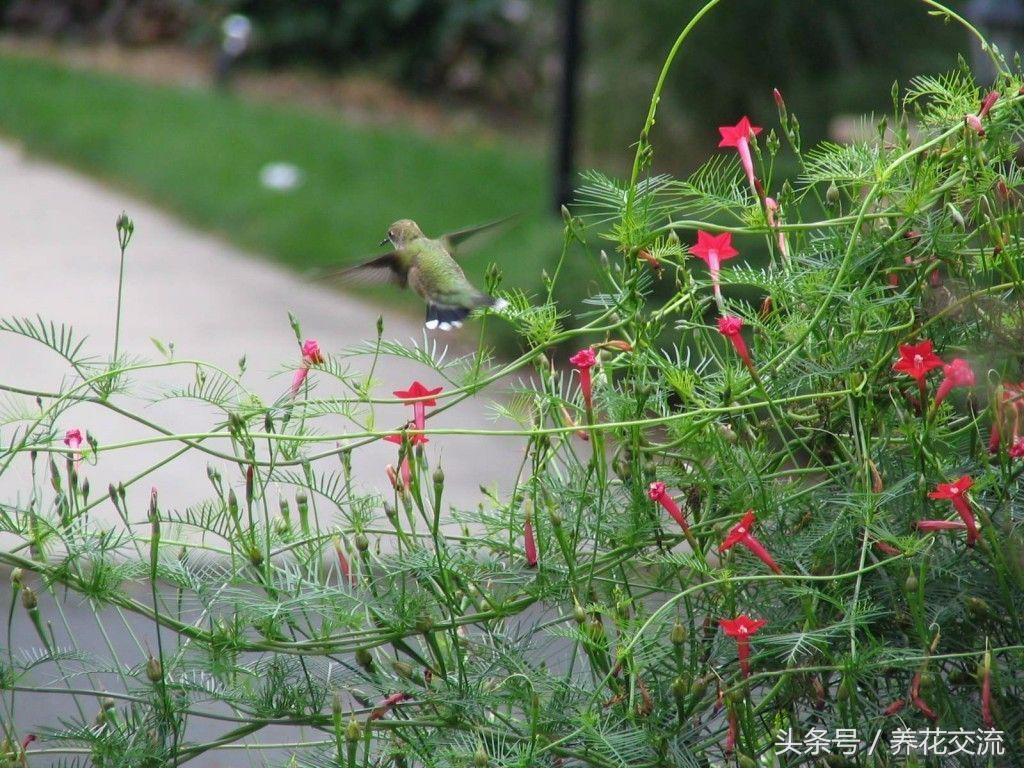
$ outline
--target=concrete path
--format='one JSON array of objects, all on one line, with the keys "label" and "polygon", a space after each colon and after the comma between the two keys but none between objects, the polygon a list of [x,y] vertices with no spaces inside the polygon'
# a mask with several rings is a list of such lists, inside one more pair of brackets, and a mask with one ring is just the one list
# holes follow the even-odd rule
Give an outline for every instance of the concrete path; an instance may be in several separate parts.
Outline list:
[{"label": "concrete path", "polygon": [[[86,349],[101,359],[110,358],[114,325],[118,259],[114,221],[123,208],[137,224],[129,252],[121,349],[152,361],[160,357],[150,338],[173,342],[177,359],[202,359],[234,372],[243,353],[248,361],[247,386],[270,401],[286,391],[291,377],[283,366],[297,363],[298,354],[287,316],[289,309],[301,319],[304,335],[318,339],[325,352],[332,353],[374,336],[378,310],[355,297],[313,287],[255,255],[243,253],[212,236],[194,232],[151,206],[54,165],[25,157],[14,145],[0,143],[0,316],[36,316],[68,324],[89,337]],[[477,503],[480,484],[509,485],[522,454],[522,440],[436,437],[427,448],[433,462],[440,456],[448,479],[449,499],[463,506]],[[143,517],[150,486],[158,486],[164,506],[182,507],[208,497],[207,458],[195,453],[172,462],[132,488],[129,497],[134,516]],[[55,355],[34,343],[0,332],[0,383],[56,391],[67,369]],[[109,482],[122,481],[174,450],[168,444],[102,455],[98,465],[84,469],[94,489],[101,494]],[[153,436],[151,432],[101,409],[83,407],[66,414],[57,428],[86,428],[103,444]],[[134,404],[146,417],[176,429],[209,429],[216,411],[200,402],[179,401]],[[358,484],[367,490],[385,490],[384,465],[395,461],[396,447],[379,443],[358,451],[353,461]],[[426,384],[442,384],[433,373],[410,362],[385,359],[375,371],[382,397],[420,377]],[[480,397],[441,415],[432,425],[483,427],[494,422],[488,407],[491,397]],[[136,389],[157,397],[163,386],[191,382],[195,370],[183,367],[137,376]],[[408,315],[385,310],[385,336],[408,344],[423,340],[423,328]],[[0,501],[24,497],[30,488],[27,456],[0,480]],[[405,407],[381,408],[376,422],[382,429],[397,425],[409,416]],[[98,511],[104,521],[116,521],[110,504]],[[235,483],[241,479],[222,462],[221,469]],[[343,428],[336,422],[319,427],[325,433]],[[0,428],[0,439],[10,439],[11,427]],[[356,360],[353,366],[365,369],[368,361]],[[324,468],[338,468],[333,458]],[[318,392],[339,393],[336,387]]]}]

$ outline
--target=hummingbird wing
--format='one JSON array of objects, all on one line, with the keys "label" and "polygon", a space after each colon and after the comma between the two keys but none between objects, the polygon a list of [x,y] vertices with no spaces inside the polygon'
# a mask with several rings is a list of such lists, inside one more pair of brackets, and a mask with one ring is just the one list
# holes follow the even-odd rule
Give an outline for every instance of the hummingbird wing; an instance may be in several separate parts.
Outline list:
[{"label": "hummingbird wing", "polygon": [[315,277],[341,283],[356,284],[391,283],[404,288],[407,284],[407,272],[403,270],[398,254],[392,251],[355,265],[339,268],[331,268],[314,273]]},{"label": "hummingbird wing", "polygon": [[515,214],[482,224],[462,229],[445,234],[439,238],[449,253],[454,253],[455,249],[470,239],[477,235],[494,229],[518,217]]}]

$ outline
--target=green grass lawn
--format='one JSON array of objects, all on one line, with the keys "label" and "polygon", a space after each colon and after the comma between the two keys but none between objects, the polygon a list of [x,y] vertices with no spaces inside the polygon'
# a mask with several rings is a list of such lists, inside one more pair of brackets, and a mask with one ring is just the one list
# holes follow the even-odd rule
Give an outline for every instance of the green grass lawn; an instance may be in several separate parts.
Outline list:
[{"label": "green grass lawn", "polygon": [[[73,70],[35,59],[0,55],[0,133],[20,140],[29,151],[61,161],[175,212],[189,222],[299,270],[356,260],[375,251],[391,220],[406,217],[417,219],[428,233],[439,233],[515,213],[523,214],[514,226],[486,243],[465,263],[468,272],[479,278],[492,260],[503,265],[507,285],[529,289],[539,283],[540,270],[558,254],[560,222],[548,213],[548,184],[544,158],[506,142],[464,136],[445,138],[427,137],[405,128],[355,126],[295,107],[256,103],[207,90],[158,86],[94,72]],[[262,165],[277,161],[293,162],[305,172],[304,184],[292,193],[267,191],[257,181]],[[410,311],[422,312],[416,301],[409,301]]]}]

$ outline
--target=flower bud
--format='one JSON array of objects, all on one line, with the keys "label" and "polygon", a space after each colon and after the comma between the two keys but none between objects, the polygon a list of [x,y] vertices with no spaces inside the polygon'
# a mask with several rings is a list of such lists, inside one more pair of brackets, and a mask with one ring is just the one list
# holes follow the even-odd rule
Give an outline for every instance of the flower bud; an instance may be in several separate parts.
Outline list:
[{"label": "flower bud", "polygon": [[373,665],[373,657],[371,652],[365,648],[358,648],[355,652],[355,660],[360,667],[367,671],[372,671]]},{"label": "flower bud", "polygon": [[918,579],[915,573],[911,572],[906,579],[903,586],[904,591],[908,594],[914,593],[918,591],[919,583]]},{"label": "flower bud", "polygon": [[146,664],[146,676],[151,682],[156,683],[162,680],[163,676],[162,664],[156,657],[150,656]]},{"label": "flower bud", "polygon": [[21,598],[23,607],[28,610],[31,611],[36,609],[38,605],[38,600],[34,590],[27,586],[23,586]]},{"label": "flower bud", "polygon": [[391,665],[394,672],[400,677],[404,679],[411,679],[413,676],[413,669],[411,665],[405,662],[395,660]]},{"label": "flower bud", "polygon": [[10,578],[11,584],[16,587],[20,587],[23,582],[23,576],[24,572],[22,568],[15,568],[11,570]]},{"label": "flower bud", "polygon": [[367,537],[363,533],[359,533],[354,536],[354,541],[357,551],[363,553],[367,551],[369,547],[369,542]]},{"label": "flower bud", "polygon": [[839,187],[832,181],[826,191],[826,200],[831,205],[835,205],[839,203],[841,197]]},{"label": "flower bud", "polygon": [[353,714],[350,718],[346,729],[345,738],[348,743],[357,743],[362,737],[362,729],[358,721]]},{"label": "flower bud", "polygon": [[335,717],[339,717],[343,712],[343,704],[341,696],[338,692],[334,692],[332,699],[332,713]]},{"label": "flower bud", "polygon": [[670,639],[673,645],[680,646],[686,642],[688,635],[687,627],[681,623],[677,622],[671,630]]}]

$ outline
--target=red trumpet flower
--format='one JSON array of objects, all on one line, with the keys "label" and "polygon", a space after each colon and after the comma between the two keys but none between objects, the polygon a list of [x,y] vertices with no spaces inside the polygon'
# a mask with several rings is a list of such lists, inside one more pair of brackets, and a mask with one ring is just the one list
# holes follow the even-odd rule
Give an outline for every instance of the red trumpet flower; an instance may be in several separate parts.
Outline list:
[{"label": "red trumpet flower", "polygon": [[722,299],[720,283],[720,269],[721,263],[738,255],[739,251],[732,246],[732,235],[728,231],[716,236],[699,229],[696,244],[690,247],[689,252],[694,256],[704,261],[708,266],[713,288],[713,293],[717,303],[721,305]]},{"label": "red trumpet flower", "polygon": [[597,360],[596,354],[593,348],[589,347],[580,350],[575,354],[569,358],[569,362],[576,368],[580,376],[581,390],[588,413],[592,411],[592,382],[590,369],[596,364]]},{"label": "red trumpet flower", "polygon": [[690,532],[689,526],[683,514],[673,498],[668,492],[665,483],[660,481],[650,483],[648,494],[650,499],[660,504],[680,526],[686,534]]},{"label": "red trumpet flower", "polygon": [[719,318],[717,324],[719,332],[730,341],[739,356],[751,373],[755,373],[755,367],[744,340],[741,332],[744,324],[742,319],[735,316],[726,315]]},{"label": "red trumpet flower", "polygon": [[429,389],[418,381],[413,381],[408,390],[393,391],[394,396],[405,401],[413,406],[414,412],[414,428],[422,431],[425,427],[425,415],[427,406],[434,407],[437,403],[434,397],[442,391],[443,387]]},{"label": "red trumpet flower", "polygon": [[739,661],[743,677],[749,676],[749,662],[750,650],[749,641],[750,637],[766,624],[766,620],[760,619],[753,619],[745,615],[741,615],[733,619],[720,619],[720,625],[726,635],[737,640]]},{"label": "red trumpet flower", "polygon": [[291,397],[296,396],[308,376],[309,370],[312,366],[323,364],[324,360],[318,342],[312,339],[304,341],[301,347],[301,363],[299,368],[295,372],[290,390]]},{"label": "red trumpet flower", "polygon": [[969,363],[961,358],[954,358],[951,362],[943,366],[944,378],[940,384],[935,397],[934,407],[937,409],[952,389],[956,387],[973,387],[976,381],[975,374]]},{"label": "red trumpet flower", "polygon": [[719,552],[724,552],[738,544],[742,544],[777,574],[782,574],[781,570],[764,546],[754,537],[751,530],[756,519],[754,511],[750,509],[743,517],[739,523],[732,528],[719,548]]},{"label": "red trumpet flower", "polygon": [[720,126],[718,129],[721,136],[719,147],[732,147],[737,150],[743,168],[751,187],[757,195],[756,180],[750,148],[750,141],[762,131],[761,127],[753,126],[747,116],[743,116],[735,126]]},{"label": "red trumpet flower", "polygon": [[953,483],[938,483],[936,490],[928,493],[928,498],[950,500],[967,529],[967,545],[973,547],[978,537],[978,530],[975,518],[965,494],[973,486],[973,479],[969,476],[965,475]]}]

